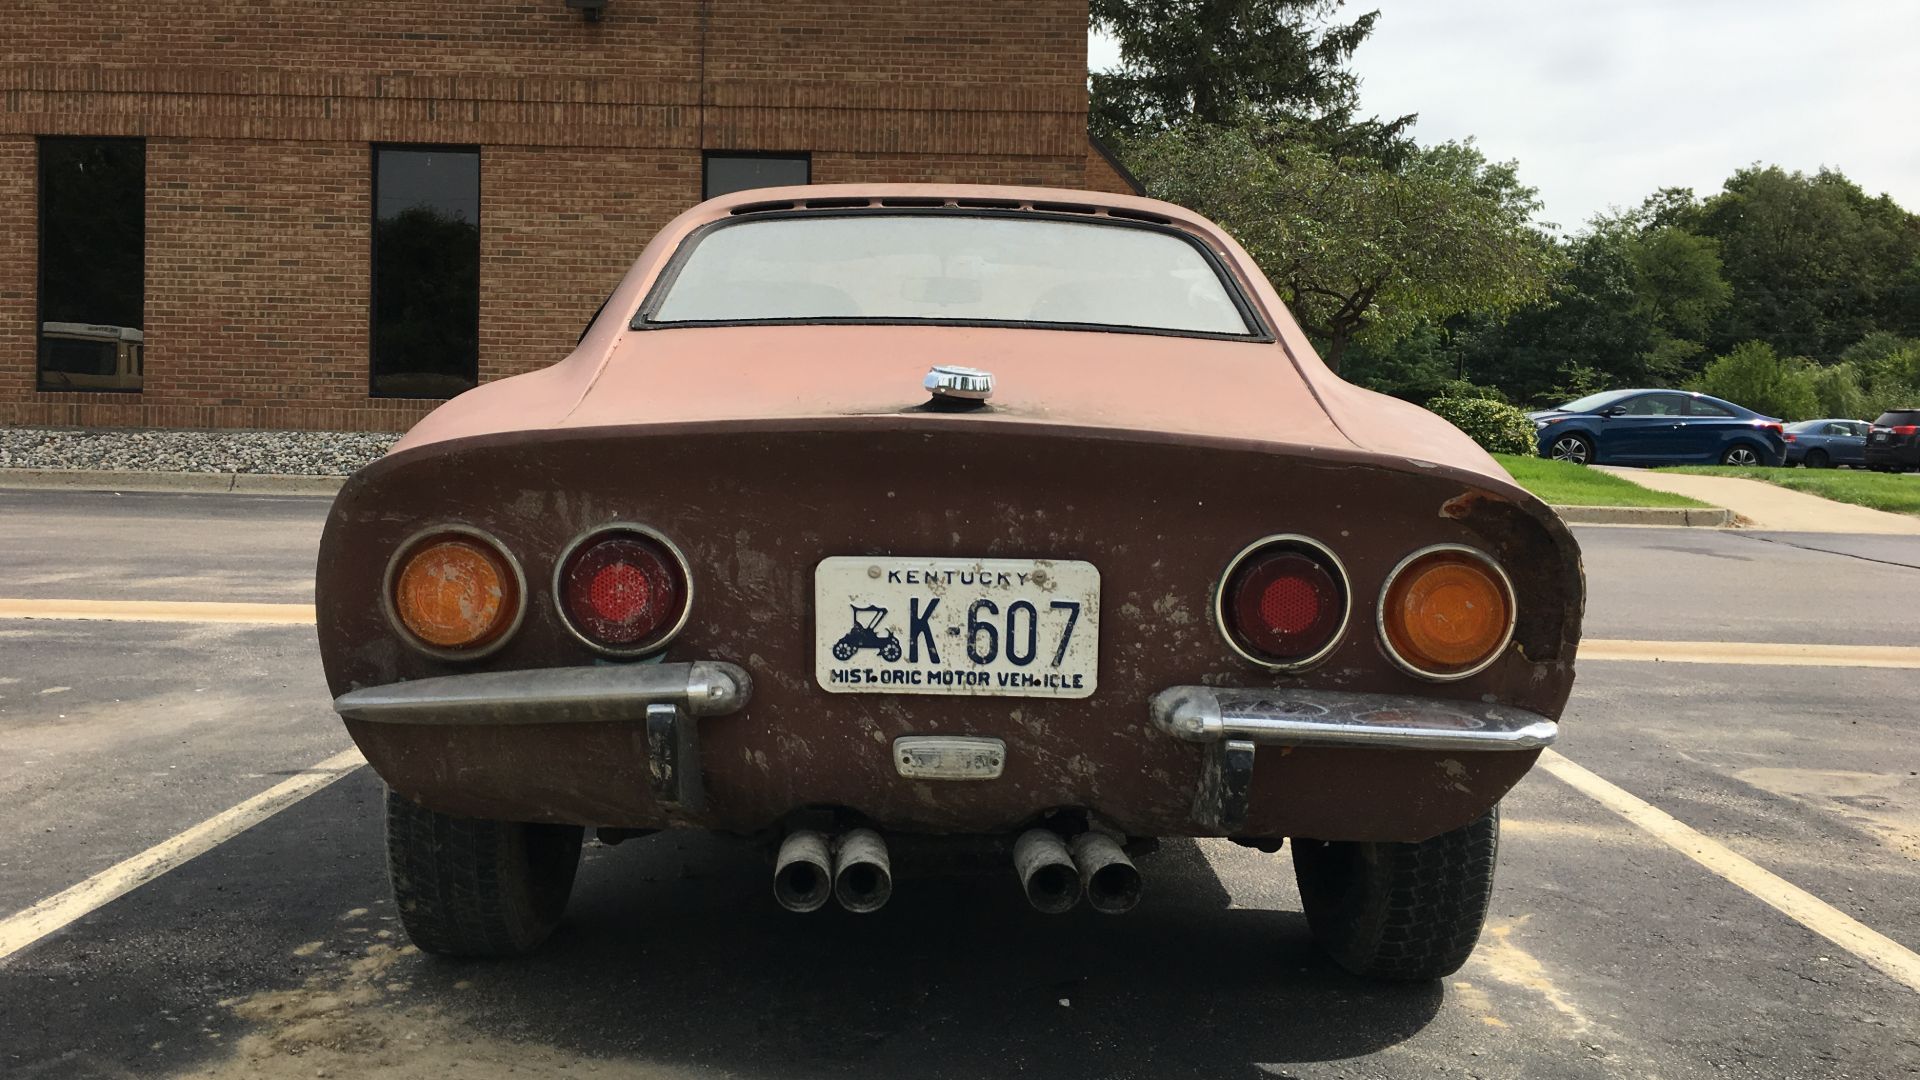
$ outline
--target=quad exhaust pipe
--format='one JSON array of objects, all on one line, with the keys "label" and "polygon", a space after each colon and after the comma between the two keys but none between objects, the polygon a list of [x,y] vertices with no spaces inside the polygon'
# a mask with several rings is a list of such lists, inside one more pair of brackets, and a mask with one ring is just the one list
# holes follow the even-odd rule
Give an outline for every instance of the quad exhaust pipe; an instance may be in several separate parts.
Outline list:
[{"label": "quad exhaust pipe", "polygon": [[1048,914],[1064,913],[1078,904],[1082,890],[1079,872],[1063,839],[1051,830],[1036,827],[1023,833],[1016,840],[1013,854],[1015,867],[1027,899],[1035,909]]},{"label": "quad exhaust pipe", "polygon": [[1073,838],[1070,850],[1089,903],[1096,911],[1107,914],[1125,914],[1138,904],[1142,890],[1141,875],[1117,841],[1103,833],[1090,831]]},{"label": "quad exhaust pipe", "polygon": [[865,913],[879,910],[891,897],[892,885],[889,854],[883,838],[871,828],[854,829],[831,841],[825,834],[812,830],[797,830],[789,834],[779,848],[774,874],[774,896],[785,910],[801,913],[816,911],[834,897],[850,912]]},{"label": "quad exhaust pipe", "polygon": [[834,877],[828,839],[823,833],[810,830],[796,830],[787,836],[779,849],[774,876],[774,892],[776,899],[785,910],[803,913],[817,910],[824,905],[832,893]]},{"label": "quad exhaust pipe", "polygon": [[833,894],[847,911],[857,913],[869,913],[879,910],[890,899],[892,887],[889,853],[883,838],[873,829],[858,828],[841,835],[836,846],[833,873]]},{"label": "quad exhaust pipe", "polygon": [[[1139,903],[1143,878],[1117,841],[1104,833],[1088,831],[1068,842],[1051,830],[1036,827],[1016,838],[1012,859],[1024,893],[1035,910],[1054,915],[1070,911],[1084,895],[1095,910],[1107,914],[1125,914]],[[787,910],[800,913],[817,911],[832,897],[851,913],[869,913],[884,907],[893,893],[890,855],[884,839],[872,828],[855,828],[832,840],[817,830],[797,830],[787,835],[779,848],[774,874],[774,898]]]},{"label": "quad exhaust pipe", "polygon": [[1084,893],[1091,907],[1103,913],[1121,914],[1131,910],[1139,901],[1142,890],[1142,876],[1115,839],[1102,833],[1089,831],[1074,838],[1070,844],[1053,831],[1037,827],[1022,834],[1014,845],[1014,866],[1030,904],[1038,911],[1056,915],[1072,909]]}]

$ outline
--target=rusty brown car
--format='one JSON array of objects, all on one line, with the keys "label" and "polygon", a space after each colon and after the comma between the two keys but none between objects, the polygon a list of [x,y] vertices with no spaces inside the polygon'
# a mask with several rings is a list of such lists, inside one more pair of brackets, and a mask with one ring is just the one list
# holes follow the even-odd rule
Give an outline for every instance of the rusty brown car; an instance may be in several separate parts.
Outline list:
[{"label": "rusty brown car", "polygon": [[669,225],[640,256],[570,354],[549,368],[484,385],[442,406],[342,490],[325,531],[318,571],[319,637],[336,710],[389,789],[387,835],[397,909],[413,941],[431,953],[503,955],[535,947],[561,919],[587,829],[606,842],[669,828],[712,829],[765,843],[775,901],[792,910],[880,908],[915,852],[950,843],[999,852],[1028,901],[1045,911],[1130,909],[1159,838],[1214,837],[1291,855],[1311,933],[1339,964],[1372,977],[1428,980],[1458,968],[1476,943],[1492,888],[1500,801],[1553,739],[1570,687],[1584,591],[1577,548],[1561,522],[1461,433],[1424,410],[1350,386],[1328,371],[1249,256],[1208,220],[1159,201],[1053,190],[952,186],[839,186],[754,191],[701,204]]}]

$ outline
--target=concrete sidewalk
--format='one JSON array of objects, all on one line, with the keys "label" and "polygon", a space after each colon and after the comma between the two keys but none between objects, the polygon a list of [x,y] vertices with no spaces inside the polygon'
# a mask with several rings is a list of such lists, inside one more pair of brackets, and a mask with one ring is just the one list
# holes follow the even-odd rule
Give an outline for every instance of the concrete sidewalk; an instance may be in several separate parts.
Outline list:
[{"label": "concrete sidewalk", "polygon": [[1672,473],[1656,470],[1607,466],[1594,466],[1647,488],[1694,498],[1732,511],[1749,527],[1782,532],[1813,532],[1920,536],[1920,519],[1825,499],[1762,482],[1736,478]]}]

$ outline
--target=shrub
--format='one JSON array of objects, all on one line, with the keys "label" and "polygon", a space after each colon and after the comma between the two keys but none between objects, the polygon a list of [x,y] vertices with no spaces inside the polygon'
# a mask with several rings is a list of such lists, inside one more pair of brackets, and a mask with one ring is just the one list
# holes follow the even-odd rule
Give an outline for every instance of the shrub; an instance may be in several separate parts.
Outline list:
[{"label": "shrub", "polygon": [[1501,390],[1495,387],[1478,384],[1462,379],[1449,379],[1443,383],[1433,398],[1464,399],[1482,399],[1505,403],[1510,403],[1511,399]]},{"label": "shrub", "polygon": [[1536,454],[1536,430],[1534,424],[1520,408],[1501,402],[1482,398],[1440,397],[1429,402],[1428,408],[1454,425],[1489,452],[1528,456]]},{"label": "shrub", "polygon": [[1781,358],[1768,343],[1751,341],[1737,346],[1729,353],[1712,361],[1691,388],[1761,413],[1791,421],[1815,418],[1820,415],[1820,405],[1815,392],[1812,365],[1803,358]]},{"label": "shrub", "polygon": [[1850,363],[1841,363],[1813,371],[1811,384],[1818,406],[1819,418],[1860,418],[1871,419],[1867,395],[1861,384],[1856,367]]}]

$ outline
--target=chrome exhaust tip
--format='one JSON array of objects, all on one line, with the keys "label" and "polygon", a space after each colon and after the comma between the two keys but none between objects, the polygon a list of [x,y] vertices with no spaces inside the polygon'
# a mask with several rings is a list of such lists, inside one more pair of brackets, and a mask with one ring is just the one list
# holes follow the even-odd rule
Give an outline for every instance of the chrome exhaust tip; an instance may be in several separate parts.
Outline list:
[{"label": "chrome exhaust tip", "polygon": [[1142,877],[1116,840],[1104,834],[1090,831],[1074,838],[1070,850],[1089,903],[1095,910],[1108,914],[1124,914],[1138,904],[1142,889]]},{"label": "chrome exhaust tip", "polygon": [[892,885],[889,856],[885,841],[873,829],[859,828],[850,831],[839,837],[836,847],[833,874],[833,893],[843,907],[850,912],[867,913],[879,910],[890,900]]},{"label": "chrome exhaust tip", "polygon": [[1035,909],[1048,914],[1059,914],[1070,910],[1078,903],[1082,890],[1080,875],[1065,841],[1050,829],[1036,828],[1022,833],[1015,842],[1013,853],[1014,866],[1028,901]]},{"label": "chrome exhaust tip", "polygon": [[833,873],[827,837],[821,833],[809,830],[798,830],[789,834],[782,843],[777,857],[773,884],[776,899],[785,910],[796,912],[812,912],[824,906],[833,891]]}]

